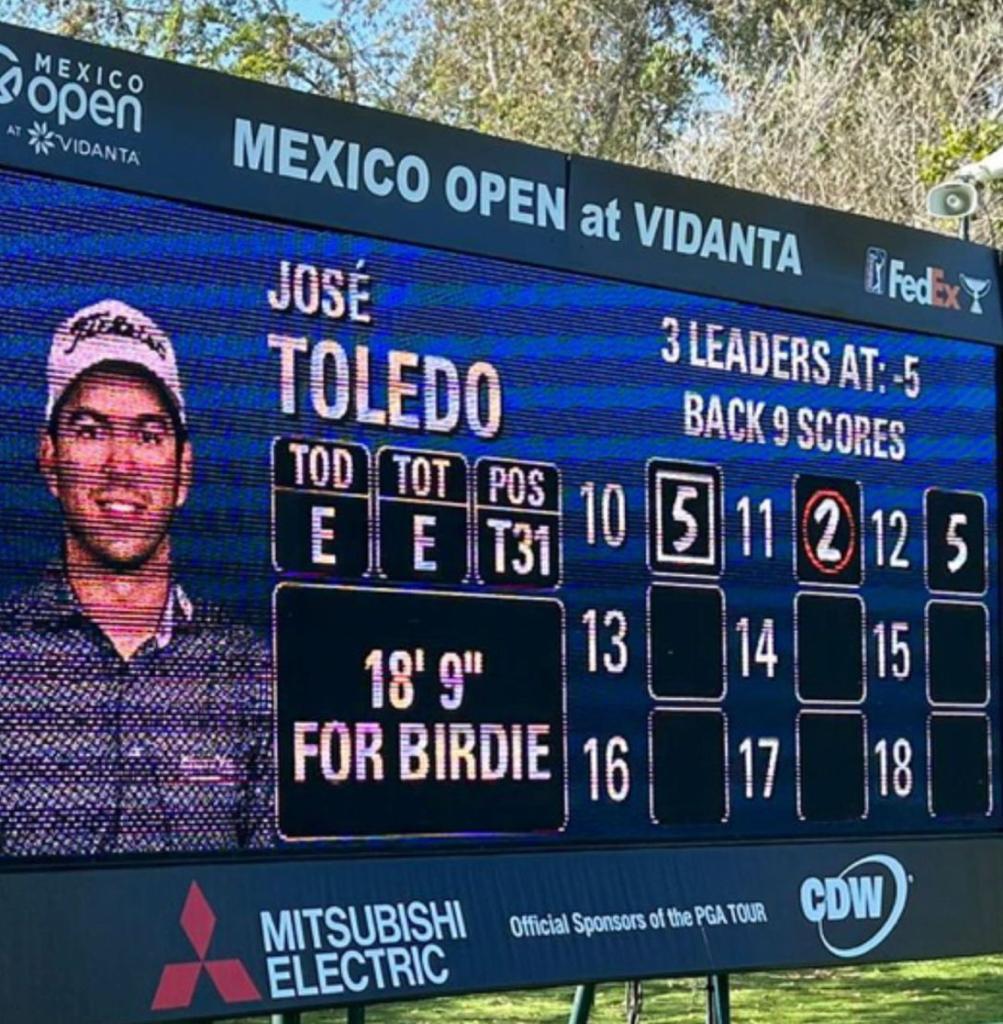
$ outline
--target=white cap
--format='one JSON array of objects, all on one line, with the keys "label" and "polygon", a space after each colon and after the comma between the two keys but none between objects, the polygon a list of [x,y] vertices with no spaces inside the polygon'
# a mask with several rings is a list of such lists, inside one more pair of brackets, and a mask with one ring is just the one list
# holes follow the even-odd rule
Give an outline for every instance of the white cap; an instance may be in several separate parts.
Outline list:
[{"label": "white cap", "polygon": [[82,374],[100,363],[117,362],[132,364],[146,370],[160,382],[173,401],[182,426],[186,425],[185,409],[175,354],[169,337],[145,314],[123,302],[113,299],[107,299],[81,309],[64,321],[55,332],[49,355],[47,371],[48,396],[46,410],[46,422],[50,419],[60,399],[70,385]]}]

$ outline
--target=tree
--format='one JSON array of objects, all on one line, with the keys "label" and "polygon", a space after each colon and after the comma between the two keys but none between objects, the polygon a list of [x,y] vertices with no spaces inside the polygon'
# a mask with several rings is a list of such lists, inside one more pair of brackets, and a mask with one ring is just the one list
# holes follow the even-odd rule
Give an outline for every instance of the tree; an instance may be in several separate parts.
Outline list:
[{"label": "tree", "polygon": [[415,55],[401,83],[397,108],[440,121],[575,152],[640,163],[649,151],[666,144],[680,129],[693,106],[699,77],[710,69],[704,56],[686,32],[686,6],[654,0],[453,0],[427,0],[427,22],[416,42]]},{"label": "tree", "polygon": [[[907,223],[952,230],[951,222],[932,222],[922,213],[925,189],[965,161],[979,158],[1003,142],[1003,8],[997,0],[429,0],[409,6],[395,0],[328,0],[328,16],[314,22],[297,14],[282,0],[0,0],[0,17],[130,49],[573,152],[599,156]],[[977,220],[978,236],[985,239],[1003,217],[1003,197],[996,187],[986,190],[990,216]]]},{"label": "tree", "polygon": [[[751,55],[736,44],[741,34],[720,41],[715,68],[721,94],[718,109],[692,121],[688,132],[659,153],[659,163],[680,173],[937,230],[953,230],[953,222],[934,222],[923,213],[926,188],[965,161],[982,157],[1003,139],[1003,10],[995,0],[896,3],[888,0],[877,3],[878,17],[841,18],[839,10],[851,5],[810,2],[794,5],[764,0],[771,10],[769,47]],[[989,241],[1002,213],[999,187],[987,190],[989,216],[976,220],[976,237]],[[741,4],[741,0],[712,0],[719,9]]]},{"label": "tree", "polygon": [[0,15],[6,20],[132,51],[352,101],[386,105],[395,87],[396,70],[408,61],[398,40],[409,38],[411,19],[390,17],[394,5],[388,0],[329,0],[330,17],[317,22],[290,11],[287,0],[39,0],[0,0]]},{"label": "tree", "polygon": [[686,0],[437,0],[406,8],[394,0],[328,0],[329,16],[314,22],[291,10],[286,0],[13,0],[0,0],[0,13],[9,20],[139,52],[421,116],[464,127],[586,153],[637,160],[647,148],[665,142],[682,121],[698,74],[706,71],[706,63],[678,25],[687,11]]},{"label": "tree", "polygon": [[[848,35],[863,30],[872,35],[880,47],[891,49],[900,43],[910,17],[923,8],[932,6],[929,0],[692,0],[694,16],[702,22],[711,46],[720,56],[747,69],[765,71],[782,66],[792,47],[802,48],[810,42],[817,44],[820,36],[825,39],[829,48],[839,49]],[[942,8],[945,3],[957,5],[968,0],[944,0],[936,5]]]}]

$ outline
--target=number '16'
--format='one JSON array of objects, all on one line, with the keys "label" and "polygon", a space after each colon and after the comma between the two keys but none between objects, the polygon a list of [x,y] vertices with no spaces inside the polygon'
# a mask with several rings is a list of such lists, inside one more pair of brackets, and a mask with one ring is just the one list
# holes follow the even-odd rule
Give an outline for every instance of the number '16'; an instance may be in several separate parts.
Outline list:
[{"label": "number '16'", "polygon": [[627,799],[630,791],[630,770],[627,758],[629,747],[627,740],[623,736],[615,735],[601,745],[598,737],[591,737],[584,743],[583,750],[588,761],[589,789],[589,799],[595,803],[604,796],[612,802],[620,803]]}]

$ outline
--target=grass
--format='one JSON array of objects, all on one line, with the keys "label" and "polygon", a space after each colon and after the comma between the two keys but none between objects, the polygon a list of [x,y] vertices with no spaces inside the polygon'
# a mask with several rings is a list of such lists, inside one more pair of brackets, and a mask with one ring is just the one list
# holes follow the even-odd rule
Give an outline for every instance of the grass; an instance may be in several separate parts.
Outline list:
[{"label": "grass", "polygon": [[[737,1024],[987,1024],[1003,1021],[1003,956],[870,966],[851,969],[780,972],[732,976],[732,1019]],[[386,1004],[367,1008],[366,1024],[562,1024],[567,1021],[574,991],[571,987]],[[702,979],[646,982],[641,1024],[697,1024],[705,1020],[705,996]],[[599,986],[590,1024],[623,1024],[623,985],[608,984]],[[344,1009],[303,1013],[301,1024],[343,1024],[346,1015]]]}]

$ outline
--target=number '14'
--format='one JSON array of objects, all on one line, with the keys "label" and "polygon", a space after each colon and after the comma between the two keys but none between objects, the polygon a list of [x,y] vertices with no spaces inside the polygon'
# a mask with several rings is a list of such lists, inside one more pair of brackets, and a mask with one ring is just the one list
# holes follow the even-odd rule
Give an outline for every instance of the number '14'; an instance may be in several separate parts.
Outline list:
[{"label": "number '14'", "polygon": [[740,634],[740,652],[741,674],[744,679],[751,675],[753,665],[764,669],[767,677],[771,679],[775,677],[778,658],[775,648],[775,623],[773,618],[763,618],[758,633],[758,637],[754,642],[749,617],[741,617],[735,625],[735,630]]}]

